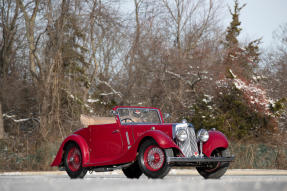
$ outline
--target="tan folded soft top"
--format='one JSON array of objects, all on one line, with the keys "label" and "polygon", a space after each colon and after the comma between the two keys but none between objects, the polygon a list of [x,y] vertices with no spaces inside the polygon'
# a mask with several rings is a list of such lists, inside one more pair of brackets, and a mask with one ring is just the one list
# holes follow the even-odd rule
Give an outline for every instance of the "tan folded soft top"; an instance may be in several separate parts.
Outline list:
[{"label": "tan folded soft top", "polygon": [[80,120],[82,124],[84,127],[88,127],[90,125],[109,124],[116,123],[116,121],[115,117],[103,117],[93,116],[83,115],[83,113],[80,117]]}]

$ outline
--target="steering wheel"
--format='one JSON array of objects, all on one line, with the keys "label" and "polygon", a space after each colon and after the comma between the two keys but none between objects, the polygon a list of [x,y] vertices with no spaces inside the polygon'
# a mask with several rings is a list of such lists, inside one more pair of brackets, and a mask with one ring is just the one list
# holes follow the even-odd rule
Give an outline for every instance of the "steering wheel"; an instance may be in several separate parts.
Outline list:
[{"label": "steering wheel", "polygon": [[125,121],[124,123],[127,123],[127,119],[128,120],[134,123],[134,121],[130,118],[124,118],[120,120],[122,121],[120,122]]}]

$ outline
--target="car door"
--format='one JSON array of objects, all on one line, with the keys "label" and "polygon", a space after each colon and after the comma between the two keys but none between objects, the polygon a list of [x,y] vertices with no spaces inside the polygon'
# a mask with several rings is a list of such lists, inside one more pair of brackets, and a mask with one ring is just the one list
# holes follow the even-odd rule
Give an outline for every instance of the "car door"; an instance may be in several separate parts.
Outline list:
[{"label": "car door", "polygon": [[123,138],[123,150],[124,152],[130,149],[131,147],[135,142],[135,140],[133,130],[133,125],[121,125],[120,129],[122,138]]},{"label": "car door", "polygon": [[96,125],[91,128],[92,155],[92,159],[94,163],[98,163],[111,161],[117,159],[122,154],[123,148],[123,142],[120,129],[117,124],[108,124],[104,125]]}]

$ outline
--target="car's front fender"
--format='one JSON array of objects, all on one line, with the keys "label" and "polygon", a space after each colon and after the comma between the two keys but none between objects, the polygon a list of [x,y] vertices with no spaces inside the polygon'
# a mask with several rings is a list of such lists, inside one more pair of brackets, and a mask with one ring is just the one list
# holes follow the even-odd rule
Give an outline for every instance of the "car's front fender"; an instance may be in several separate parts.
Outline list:
[{"label": "car's front fender", "polygon": [[180,152],[180,149],[175,143],[168,135],[163,132],[159,130],[148,130],[150,131],[146,131],[141,137],[138,142],[138,144],[144,141],[145,139],[150,138],[154,139],[159,146],[160,147],[164,149],[170,148],[174,148],[179,150]]},{"label": "car's front fender", "polygon": [[51,165],[52,166],[58,166],[60,165],[62,161],[63,153],[65,146],[71,142],[75,143],[80,147],[82,155],[83,166],[89,162],[90,157],[89,148],[87,143],[83,137],[79,135],[75,134],[73,134],[69,136],[63,141],[53,162]]},{"label": "car's front fender", "polygon": [[209,137],[208,141],[203,144],[203,153],[208,157],[210,157],[212,152],[216,149],[218,148],[222,148],[226,149],[228,146],[228,141],[224,134],[218,131],[209,131]]}]

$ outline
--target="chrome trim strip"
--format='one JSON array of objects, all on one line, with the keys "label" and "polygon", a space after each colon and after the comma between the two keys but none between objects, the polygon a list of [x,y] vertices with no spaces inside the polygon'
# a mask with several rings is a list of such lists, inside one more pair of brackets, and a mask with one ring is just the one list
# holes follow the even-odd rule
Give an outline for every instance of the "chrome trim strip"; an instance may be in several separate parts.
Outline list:
[{"label": "chrome trim strip", "polygon": [[126,137],[128,145],[130,145],[130,142],[128,132],[126,132]]},{"label": "chrome trim strip", "polygon": [[172,138],[175,139],[176,137],[176,127],[177,123],[173,123],[172,126]]}]

